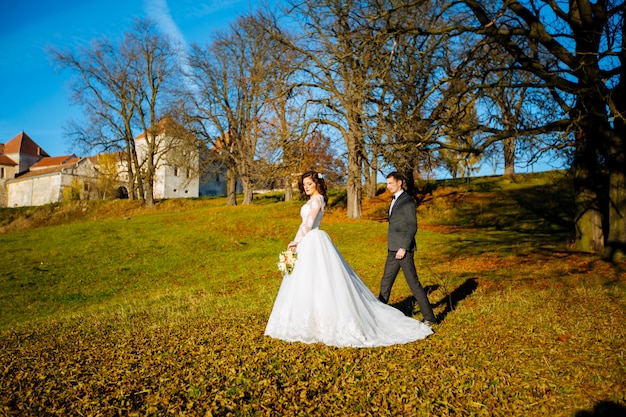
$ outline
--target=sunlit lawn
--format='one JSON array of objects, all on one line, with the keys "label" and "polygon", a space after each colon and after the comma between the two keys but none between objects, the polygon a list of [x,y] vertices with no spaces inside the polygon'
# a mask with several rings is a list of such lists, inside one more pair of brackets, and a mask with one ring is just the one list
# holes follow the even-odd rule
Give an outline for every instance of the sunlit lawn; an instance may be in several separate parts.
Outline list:
[{"label": "sunlit lawn", "polygon": [[[528,205],[515,204],[515,198],[502,198],[495,212],[471,193],[458,193],[454,203],[438,194],[422,207],[417,265],[440,323],[428,340],[386,348],[350,349],[282,342],[262,336],[281,279],[275,267],[276,257],[297,230],[300,202],[280,202],[266,197],[247,207],[226,207],[223,199],[162,203],[152,212],[124,209],[113,215],[102,215],[115,206],[100,205],[79,220],[0,235],[0,404],[5,415],[401,415],[568,416],[606,401],[626,407],[626,283],[623,263],[609,264],[568,249],[568,232],[558,224],[563,215],[555,205],[542,220],[529,215]],[[373,220],[347,220],[340,206],[329,211],[323,225],[347,260],[376,294],[385,256],[386,223]],[[419,310],[413,310],[407,285],[400,276],[393,290],[391,303],[420,320]],[[423,211],[438,204],[437,216]],[[366,207],[365,213],[377,212],[377,207]]]}]

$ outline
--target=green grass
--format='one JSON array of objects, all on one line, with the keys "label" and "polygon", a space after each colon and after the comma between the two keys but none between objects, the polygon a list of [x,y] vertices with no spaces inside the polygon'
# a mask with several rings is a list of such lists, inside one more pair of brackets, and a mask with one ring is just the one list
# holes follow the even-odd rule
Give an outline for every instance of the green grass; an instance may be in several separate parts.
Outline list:
[{"label": "green grass", "polygon": [[[300,202],[281,202],[279,194],[258,198],[252,206],[226,207],[224,198],[160,201],[153,210],[145,210],[130,202],[82,203],[0,213],[0,223],[6,232],[0,235],[0,415],[257,415],[572,416],[579,410],[591,411],[605,401],[626,407],[626,283],[623,263],[607,264],[590,255],[569,250],[570,215],[563,198],[569,192],[564,180],[547,174],[519,178],[514,182],[489,177],[466,184],[435,183],[420,208],[417,266],[440,322],[433,337],[407,345],[370,349],[344,349],[279,341],[262,336],[280,281],[274,262],[298,228]],[[376,293],[385,257],[386,223],[373,220],[347,220],[341,206],[342,192],[335,191],[323,227],[368,286]],[[421,314],[411,306],[409,288],[400,276],[393,290],[391,303],[420,320]],[[366,217],[375,219],[385,204],[383,196],[365,204]]]}]

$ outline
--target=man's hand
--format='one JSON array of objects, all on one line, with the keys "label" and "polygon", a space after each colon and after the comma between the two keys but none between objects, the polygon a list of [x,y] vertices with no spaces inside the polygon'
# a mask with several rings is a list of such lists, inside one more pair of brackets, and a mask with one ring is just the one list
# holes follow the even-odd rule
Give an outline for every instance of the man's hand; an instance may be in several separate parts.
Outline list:
[{"label": "man's hand", "polygon": [[395,258],[399,260],[404,258],[404,257],[406,254],[406,250],[400,247],[396,253],[396,254]]}]

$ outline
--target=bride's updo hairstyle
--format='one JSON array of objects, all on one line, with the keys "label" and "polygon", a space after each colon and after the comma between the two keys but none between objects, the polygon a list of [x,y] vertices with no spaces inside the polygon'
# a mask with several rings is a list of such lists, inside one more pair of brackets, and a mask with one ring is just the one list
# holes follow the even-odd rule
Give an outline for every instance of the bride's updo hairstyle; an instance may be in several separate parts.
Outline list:
[{"label": "bride's updo hairstyle", "polygon": [[313,170],[303,173],[299,182],[299,187],[301,194],[306,196],[307,201],[310,197],[304,191],[303,182],[305,178],[311,178],[314,183],[316,184],[316,188],[318,192],[323,196],[325,203],[328,203],[327,188],[322,174]]}]

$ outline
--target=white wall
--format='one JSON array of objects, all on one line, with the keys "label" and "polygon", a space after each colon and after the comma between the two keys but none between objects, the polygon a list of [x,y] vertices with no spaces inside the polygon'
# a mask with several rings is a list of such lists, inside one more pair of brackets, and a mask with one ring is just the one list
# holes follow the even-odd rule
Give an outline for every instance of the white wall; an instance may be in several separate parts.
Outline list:
[{"label": "white wall", "polygon": [[[184,167],[179,167],[176,173],[175,164],[169,156],[167,152],[158,151],[156,157],[156,169],[153,186],[153,197],[156,199],[181,198],[194,198],[199,196],[200,181],[197,174],[188,177],[188,168]],[[157,138],[157,143],[161,145],[170,152],[176,152],[175,140],[168,136],[160,134]],[[145,161],[147,149],[147,145],[144,138],[140,138],[136,140],[136,147],[138,158],[140,161]],[[196,155],[193,162],[196,166],[196,171],[199,163],[199,157]]]},{"label": "white wall", "polygon": [[61,188],[62,176],[61,172],[54,174],[29,178],[7,182],[7,207],[12,207],[35,206],[58,202],[62,200],[62,186]]},{"label": "white wall", "polygon": [[197,175],[188,176],[188,168],[178,168],[177,173],[174,167],[168,166],[163,166],[159,168],[159,179],[162,183],[161,194],[158,198],[194,198],[199,196],[199,180]]}]

